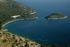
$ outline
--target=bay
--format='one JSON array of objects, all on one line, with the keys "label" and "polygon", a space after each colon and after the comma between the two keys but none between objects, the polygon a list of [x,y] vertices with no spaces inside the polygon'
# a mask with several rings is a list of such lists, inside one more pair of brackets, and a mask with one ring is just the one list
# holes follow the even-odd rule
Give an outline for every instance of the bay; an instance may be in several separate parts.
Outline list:
[{"label": "bay", "polygon": [[[65,43],[69,44],[68,43],[70,44],[70,7],[69,3],[70,5],[70,0],[23,0],[19,1],[21,0],[15,0],[18,2],[25,5],[26,6],[27,6],[31,8],[37,12],[38,19],[34,20],[23,20],[25,21],[20,20],[13,23],[7,25],[6,28],[11,32],[22,36],[26,36],[25,37],[40,43],[43,44],[50,44],[48,43],[53,44],[67,44]],[[58,12],[62,13],[66,16],[68,16],[68,19],[64,20],[47,20],[43,17],[49,16],[48,15],[54,12]]]}]

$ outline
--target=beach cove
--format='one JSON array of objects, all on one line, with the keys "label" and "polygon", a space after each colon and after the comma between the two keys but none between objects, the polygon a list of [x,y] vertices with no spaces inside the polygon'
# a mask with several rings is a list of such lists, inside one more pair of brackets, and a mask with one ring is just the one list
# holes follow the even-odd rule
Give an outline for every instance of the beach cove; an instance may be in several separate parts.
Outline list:
[{"label": "beach cove", "polygon": [[[19,35],[24,36],[27,38],[29,38],[29,39],[37,42],[43,44],[60,44],[61,45],[70,44],[70,36],[69,38],[70,35],[70,31],[69,33],[70,29],[69,30],[70,26],[70,23],[69,25],[70,21],[70,16],[68,15],[70,15],[69,11],[70,13],[70,8],[69,3],[70,1],[68,0],[62,1],[64,0],[60,1],[61,0],[57,1],[53,0],[54,1],[48,0],[43,0],[45,1],[41,0],[42,1],[38,0],[31,1],[27,0],[24,0],[20,1],[18,0],[18,2],[22,4],[24,4],[35,10],[37,10],[35,11],[39,14],[37,14],[39,18],[33,21],[34,20],[23,20],[25,21],[20,20],[15,23],[13,23],[6,25],[6,27],[4,28],[6,28],[11,32]],[[69,19],[65,20],[47,20],[43,17],[47,16],[53,12],[60,12],[69,17],[67,18]]]}]

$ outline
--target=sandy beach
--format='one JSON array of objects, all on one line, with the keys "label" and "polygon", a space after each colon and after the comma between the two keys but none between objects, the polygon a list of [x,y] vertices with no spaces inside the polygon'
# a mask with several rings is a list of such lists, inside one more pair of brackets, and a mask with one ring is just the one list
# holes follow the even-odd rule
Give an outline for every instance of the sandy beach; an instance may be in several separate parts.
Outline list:
[{"label": "sandy beach", "polygon": [[16,21],[23,20],[25,19],[14,19],[14,20],[6,22],[6,23],[2,25],[2,27],[3,29],[6,25]]}]

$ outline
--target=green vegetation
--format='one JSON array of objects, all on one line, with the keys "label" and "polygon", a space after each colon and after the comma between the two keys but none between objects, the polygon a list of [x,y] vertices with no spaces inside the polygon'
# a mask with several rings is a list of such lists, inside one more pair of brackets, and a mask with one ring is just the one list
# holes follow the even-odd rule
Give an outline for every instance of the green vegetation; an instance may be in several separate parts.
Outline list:
[{"label": "green vegetation", "polygon": [[19,3],[13,0],[2,0],[4,2],[1,2],[1,0],[0,0],[0,26],[1,29],[1,24],[2,24],[6,22],[14,19],[14,18],[11,17],[14,16],[19,15],[21,16],[16,19],[23,18],[21,19],[28,18],[34,18],[35,16],[35,14],[29,14],[34,12],[33,11],[31,8],[26,7]]}]

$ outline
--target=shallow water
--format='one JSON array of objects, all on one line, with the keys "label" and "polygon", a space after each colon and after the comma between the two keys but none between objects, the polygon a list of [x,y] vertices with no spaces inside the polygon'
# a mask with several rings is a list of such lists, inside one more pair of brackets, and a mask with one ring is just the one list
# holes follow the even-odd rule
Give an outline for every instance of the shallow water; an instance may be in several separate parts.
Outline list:
[{"label": "shallow water", "polygon": [[[23,20],[17,21],[15,22],[7,25],[6,28],[11,32],[22,36],[26,36],[25,37],[38,42],[42,44],[46,44],[50,43],[53,44],[51,43],[56,44],[63,44],[70,43],[70,7],[69,3],[70,5],[70,0],[52,0],[54,1],[50,0],[20,0],[22,1],[18,0],[17,1],[31,8],[37,12],[38,19],[34,20],[27,20],[21,21]],[[68,19],[64,20],[48,20],[43,17],[47,16],[53,12],[58,12],[62,13],[66,16],[68,16]]]}]

